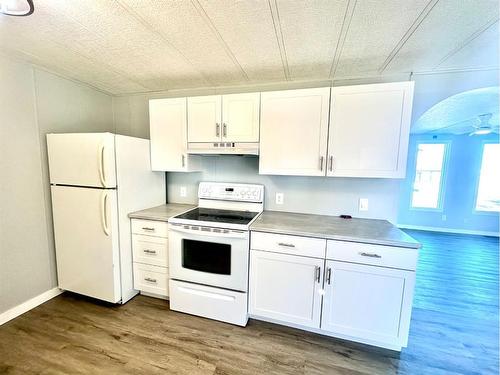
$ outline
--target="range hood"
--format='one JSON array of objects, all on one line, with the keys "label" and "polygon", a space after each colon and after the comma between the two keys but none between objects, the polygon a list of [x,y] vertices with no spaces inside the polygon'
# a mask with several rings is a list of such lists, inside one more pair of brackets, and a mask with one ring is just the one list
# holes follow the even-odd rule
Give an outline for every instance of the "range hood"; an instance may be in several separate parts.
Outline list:
[{"label": "range hood", "polygon": [[259,143],[257,142],[188,142],[188,146],[187,151],[188,154],[205,154],[210,155],[219,154],[228,155],[226,154],[243,155],[259,155]]}]

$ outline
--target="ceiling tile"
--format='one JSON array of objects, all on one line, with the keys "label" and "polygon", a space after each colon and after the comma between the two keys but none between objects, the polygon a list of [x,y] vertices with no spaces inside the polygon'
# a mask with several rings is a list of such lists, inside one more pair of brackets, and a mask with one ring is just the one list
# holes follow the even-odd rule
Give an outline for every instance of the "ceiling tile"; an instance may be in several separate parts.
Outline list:
[{"label": "ceiling tile", "polygon": [[201,12],[189,1],[120,0],[129,10],[141,19],[185,57],[185,64],[190,66],[205,77],[211,84],[218,85],[240,83],[248,81],[243,70],[231,57],[209,24],[206,16]]},{"label": "ceiling tile", "polygon": [[365,0],[357,2],[335,74],[334,78],[339,79],[351,77],[377,75],[380,67],[425,7],[429,0],[383,0]]},{"label": "ceiling tile", "polygon": [[407,41],[386,68],[384,72],[402,72],[431,70],[437,66],[443,58],[458,47],[468,38],[493,20],[498,19],[499,5],[498,0],[440,0]]},{"label": "ceiling tile", "polygon": [[290,74],[292,79],[328,79],[335,54],[336,47],[339,37],[348,0],[322,0],[300,1],[278,0],[277,5],[281,30],[283,35]]},{"label": "ceiling tile", "polygon": [[497,68],[499,65],[499,22],[497,21],[481,33],[475,38],[442,61],[436,68],[445,70],[471,68],[479,69],[490,68]]},{"label": "ceiling tile", "polygon": [[232,52],[252,82],[284,80],[285,77],[268,0],[245,1],[223,0],[198,0],[201,5]]}]

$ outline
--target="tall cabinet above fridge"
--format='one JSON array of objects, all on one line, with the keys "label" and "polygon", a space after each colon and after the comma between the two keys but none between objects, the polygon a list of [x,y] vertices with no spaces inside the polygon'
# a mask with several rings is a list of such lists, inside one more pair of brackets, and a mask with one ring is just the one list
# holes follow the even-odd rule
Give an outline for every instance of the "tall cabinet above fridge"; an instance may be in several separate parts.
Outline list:
[{"label": "tall cabinet above fridge", "polygon": [[127,213],[165,203],[166,195],[164,173],[151,172],[150,159],[150,144],[149,140],[106,133],[74,133],[70,134],[47,134],[47,140],[57,267],[59,288],[113,303],[125,303],[138,293],[133,287],[132,255],[130,225]]}]

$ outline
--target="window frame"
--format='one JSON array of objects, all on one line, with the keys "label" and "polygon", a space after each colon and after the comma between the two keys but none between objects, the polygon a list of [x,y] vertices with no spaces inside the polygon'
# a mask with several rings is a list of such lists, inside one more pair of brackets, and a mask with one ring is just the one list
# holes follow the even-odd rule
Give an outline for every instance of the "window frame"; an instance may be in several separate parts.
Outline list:
[{"label": "window frame", "polygon": [[[412,180],[410,194],[409,205],[409,209],[414,211],[435,212],[444,212],[444,205],[446,190],[448,171],[448,166],[451,152],[452,140],[444,140],[432,139],[430,140],[420,140],[416,142],[416,146],[415,150],[416,154],[414,159],[413,168]],[[415,178],[417,173],[418,149],[421,144],[444,144],[444,149],[441,173],[440,186],[439,185],[437,208],[425,207],[413,207],[412,203],[413,199]]]},{"label": "window frame", "polygon": [[480,157],[478,158],[477,169],[478,171],[476,180],[474,193],[472,201],[472,214],[476,215],[485,216],[496,216],[500,214],[500,211],[485,211],[476,209],[478,198],[479,188],[481,176],[481,172],[483,161],[485,145],[490,144],[499,144],[499,142],[492,140],[483,140],[481,143],[481,148]]}]

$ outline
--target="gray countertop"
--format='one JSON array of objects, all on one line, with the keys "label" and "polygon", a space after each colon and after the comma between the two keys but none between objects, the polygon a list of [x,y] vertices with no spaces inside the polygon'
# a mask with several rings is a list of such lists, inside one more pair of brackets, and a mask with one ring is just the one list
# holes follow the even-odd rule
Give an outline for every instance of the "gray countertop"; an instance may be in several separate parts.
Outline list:
[{"label": "gray countertop", "polygon": [[385,220],[352,218],[354,219],[342,219],[336,216],[315,215],[273,211],[265,211],[254,221],[249,230],[255,231],[297,235],[320,238],[393,246],[409,248],[420,248],[421,244],[389,222]]},{"label": "gray countertop", "polygon": [[170,218],[193,208],[197,206],[186,204],[180,204],[170,203],[134,212],[127,215],[131,218],[161,221],[166,221]]}]

